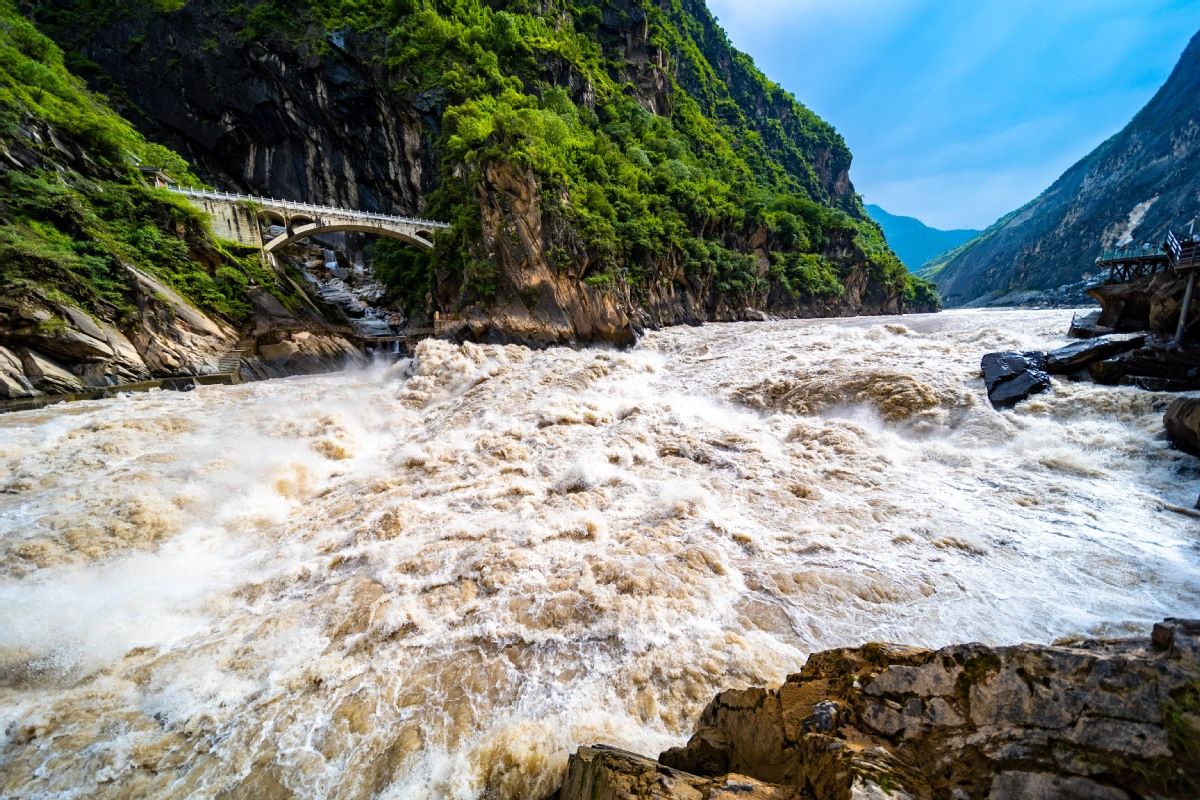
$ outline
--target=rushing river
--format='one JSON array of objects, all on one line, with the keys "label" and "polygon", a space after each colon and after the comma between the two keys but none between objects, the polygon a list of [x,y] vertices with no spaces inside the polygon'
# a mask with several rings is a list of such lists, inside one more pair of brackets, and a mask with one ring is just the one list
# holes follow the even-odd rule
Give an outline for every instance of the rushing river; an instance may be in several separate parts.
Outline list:
[{"label": "rushing river", "polygon": [[4,797],[543,797],[553,789],[576,745],[601,741],[651,753],[684,741],[704,704],[721,688],[778,682],[815,650],[879,639],[915,643],[1046,641],[1067,635],[1140,633],[1163,616],[1200,616],[1200,523],[1170,509],[1193,505],[1200,481],[1196,460],[1169,449],[1160,430],[1168,395],[1066,382],[1008,414],[988,407],[977,371],[982,352],[1062,345],[1069,311],[970,311],[916,317],[719,325],[652,332],[631,352],[422,344],[415,362],[342,374],[78,403],[0,417],[0,791]]}]

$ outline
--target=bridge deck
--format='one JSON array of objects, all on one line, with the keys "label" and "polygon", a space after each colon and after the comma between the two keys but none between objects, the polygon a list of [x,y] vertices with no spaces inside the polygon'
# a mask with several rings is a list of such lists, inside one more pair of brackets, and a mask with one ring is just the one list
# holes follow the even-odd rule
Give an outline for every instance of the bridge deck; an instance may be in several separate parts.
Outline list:
[{"label": "bridge deck", "polygon": [[207,190],[191,189],[168,183],[164,188],[175,193],[194,198],[215,200],[229,202],[249,202],[267,209],[282,209],[295,212],[332,215],[373,222],[410,225],[434,229],[450,229],[450,224],[418,218],[394,215],[389,215],[280,199]]}]

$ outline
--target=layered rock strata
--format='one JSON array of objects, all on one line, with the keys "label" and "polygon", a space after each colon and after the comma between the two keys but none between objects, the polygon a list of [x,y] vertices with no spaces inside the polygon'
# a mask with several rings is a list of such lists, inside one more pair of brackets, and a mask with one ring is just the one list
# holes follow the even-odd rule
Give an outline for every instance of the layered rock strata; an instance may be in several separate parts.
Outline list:
[{"label": "layered rock strata", "polygon": [[781,687],[723,691],[706,708],[688,745],[666,751],[655,761],[610,749],[583,748],[571,758],[559,800],[638,798],[810,798],[814,800],[972,798],[1003,800],[1022,798],[1194,798],[1200,793],[1200,621],[1168,619],[1154,627],[1150,638],[1071,641],[1050,646],[1026,644],[1004,647],[966,644],[931,650],[884,644],[831,650],[813,655],[798,674],[789,676]]}]

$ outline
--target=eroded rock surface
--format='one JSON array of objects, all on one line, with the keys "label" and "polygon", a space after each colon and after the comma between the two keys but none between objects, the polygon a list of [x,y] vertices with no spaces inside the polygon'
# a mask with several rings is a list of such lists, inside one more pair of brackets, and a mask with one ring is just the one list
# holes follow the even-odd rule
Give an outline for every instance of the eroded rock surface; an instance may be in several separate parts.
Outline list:
[{"label": "eroded rock surface", "polygon": [[1089,373],[1096,382],[1109,385],[1134,385],[1154,391],[1185,391],[1200,388],[1200,348],[1192,346],[1178,348],[1169,345],[1166,340],[1159,339],[1150,341],[1146,346],[1089,365]]},{"label": "eroded rock surface", "polygon": [[591,800],[620,800],[624,798],[638,798],[642,800],[668,800],[672,798],[686,798],[693,800],[800,800],[801,796],[797,790],[782,786],[767,784],[745,776],[729,774],[714,778],[707,778],[673,769],[646,757],[606,746],[582,747],[571,760],[562,792],[564,798],[587,798]]},{"label": "eroded rock surface", "polygon": [[1128,335],[1126,336],[1110,336],[1077,342],[1048,353],[1045,360],[1045,369],[1052,374],[1070,374],[1087,367],[1094,362],[1143,347],[1147,339],[1146,335]]},{"label": "eroded rock surface", "polygon": [[267,379],[332,371],[352,366],[361,366],[367,362],[367,358],[343,336],[333,333],[302,331],[277,331],[260,336],[253,355],[244,359],[241,368],[242,378]]},{"label": "eroded rock surface", "polygon": [[663,752],[657,763],[597,755],[612,752],[583,747],[572,759],[560,798],[723,797],[702,780],[753,779],[762,783],[743,796],[846,800],[850,798],[1113,798],[1193,798],[1200,795],[1200,621],[1168,620],[1155,626],[1150,639],[1090,640],[1061,645],[993,647],[976,644],[955,645],[935,651],[884,644],[819,652],[777,689],[755,688],[722,692],[706,708],[688,745]]},{"label": "eroded rock surface", "polygon": [[1044,391],[1050,387],[1050,379],[1044,368],[1046,355],[1036,352],[1000,352],[986,354],[981,361],[981,369],[987,389],[989,400],[996,409],[1009,408],[1033,395]]},{"label": "eroded rock surface", "polygon": [[1200,398],[1177,398],[1169,407],[1164,416],[1164,425],[1171,442],[1181,450],[1200,456]]}]

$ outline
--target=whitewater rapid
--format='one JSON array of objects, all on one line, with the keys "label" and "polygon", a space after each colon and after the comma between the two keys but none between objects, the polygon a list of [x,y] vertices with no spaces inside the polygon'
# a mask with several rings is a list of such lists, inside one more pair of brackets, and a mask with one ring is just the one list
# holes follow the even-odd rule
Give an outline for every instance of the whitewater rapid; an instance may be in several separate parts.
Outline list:
[{"label": "whitewater rapid", "polygon": [[1133,633],[1166,616],[1200,616],[1200,523],[1170,509],[1193,505],[1200,483],[1198,461],[1168,448],[1160,420],[1171,395],[1064,381],[1009,414],[988,407],[977,369],[983,352],[1062,345],[1070,311],[968,311],[916,317],[714,325],[651,332],[630,352],[422,343],[415,361],[339,374],[70,404],[0,417],[0,795],[7,797],[540,798],[553,791],[575,746],[600,741],[650,753],[684,742],[704,705],[718,689],[779,682],[815,650],[881,639],[933,646],[969,640],[993,643]]}]

